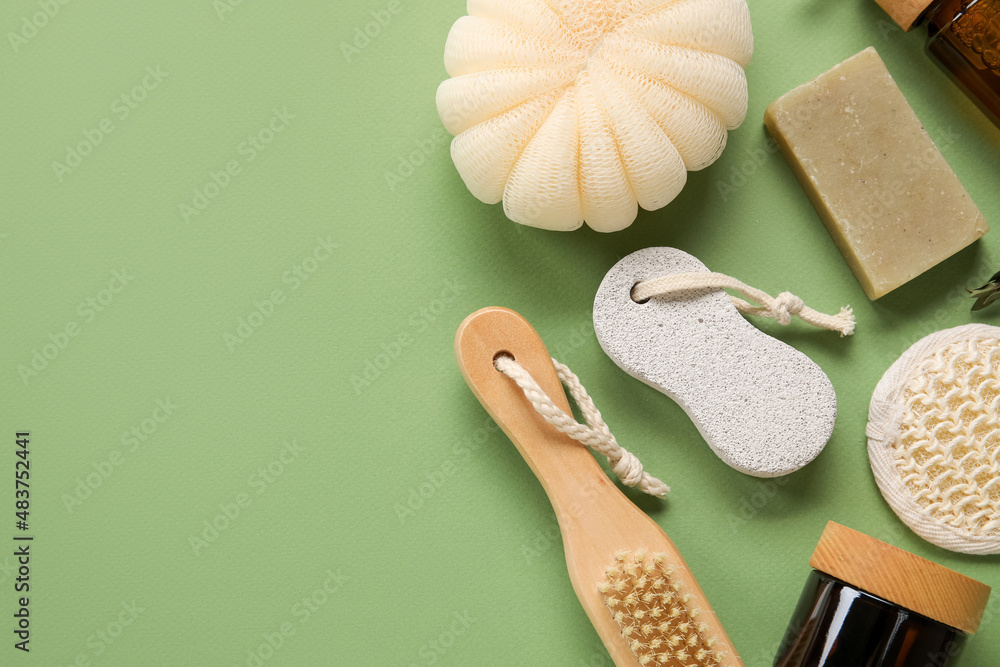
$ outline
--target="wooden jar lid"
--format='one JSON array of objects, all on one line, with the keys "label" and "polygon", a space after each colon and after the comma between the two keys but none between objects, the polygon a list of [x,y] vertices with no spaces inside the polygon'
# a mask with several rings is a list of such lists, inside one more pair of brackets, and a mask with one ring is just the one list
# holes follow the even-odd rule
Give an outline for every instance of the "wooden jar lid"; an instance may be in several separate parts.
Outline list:
[{"label": "wooden jar lid", "polygon": [[831,521],[827,525],[810,561],[811,567],[860,589],[927,617],[970,634],[975,634],[982,618],[991,590],[989,586],[933,562]]},{"label": "wooden jar lid", "polygon": [[896,23],[902,27],[904,31],[909,31],[932,3],[933,0],[875,0],[883,9]]}]

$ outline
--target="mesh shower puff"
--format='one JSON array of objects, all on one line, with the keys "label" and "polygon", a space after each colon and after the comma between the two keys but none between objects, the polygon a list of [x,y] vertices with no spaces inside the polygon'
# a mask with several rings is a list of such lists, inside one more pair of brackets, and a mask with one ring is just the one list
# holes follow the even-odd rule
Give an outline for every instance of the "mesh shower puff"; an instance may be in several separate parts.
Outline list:
[{"label": "mesh shower puff", "polygon": [[506,216],[519,223],[554,230],[576,230],[584,221],[597,231],[622,230],[635,220],[638,206],[655,211],[674,199],[685,183],[688,170],[700,170],[717,160],[725,145],[728,131],[741,125],[747,110],[747,85],[744,70],[752,55],[753,39],[746,0],[468,0],[468,14],[453,24],[443,57],[449,77],[437,90],[437,107],[444,125],[455,137],[450,148],[454,163],[470,191],[485,204],[503,202]]}]

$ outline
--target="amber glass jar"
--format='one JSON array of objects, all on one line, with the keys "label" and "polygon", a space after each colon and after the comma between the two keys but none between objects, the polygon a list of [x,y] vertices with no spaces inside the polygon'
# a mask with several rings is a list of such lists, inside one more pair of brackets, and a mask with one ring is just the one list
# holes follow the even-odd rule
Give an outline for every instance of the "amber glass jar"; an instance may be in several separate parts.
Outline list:
[{"label": "amber glass jar", "polygon": [[904,30],[909,30],[919,23],[926,22],[928,26],[927,50],[951,78],[999,128],[1000,126],[1000,0],[878,0],[879,3]]},{"label": "amber glass jar", "polygon": [[946,667],[951,657],[960,653],[967,636],[964,632],[933,620],[871,594],[819,571],[813,570],[802,593],[774,663],[774,667],[928,667]]},{"label": "amber glass jar", "polygon": [[775,667],[947,667],[951,658],[961,653],[967,637],[978,629],[990,594],[989,587],[951,570],[831,521],[824,531],[810,561],[812,569],[774,662]]}]

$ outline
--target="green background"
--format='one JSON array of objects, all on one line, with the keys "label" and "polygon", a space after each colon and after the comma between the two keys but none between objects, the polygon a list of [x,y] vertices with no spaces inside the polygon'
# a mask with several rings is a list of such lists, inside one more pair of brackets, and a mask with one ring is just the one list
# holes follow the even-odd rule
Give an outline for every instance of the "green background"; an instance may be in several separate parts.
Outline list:
[{"label": "green background", "polygon": [[[620,442],[674,489],[665,502],[636,498],[684,552],[748,666],[769,666],[806,576],[808,559],[827,519],[842,522],[996,586],[998,559],[951,554],[920,540],[896,519],[879,494],[868,466],[864,434],[870,393],[886,368],[909,344],[932,331],[973,321],[998,322],[1000,306],[972,315],[964,291],[1000,268],[998,231],[873,305],[866,299],[780,155],[770,151],[761,116],[770,100],[871,44],[876,47],[911,104],[988,220],[1000,225],[1000,134],[922,53],[922,35],[901,33],[871,1],[751,3],[757,50],[749,68],[750,110],[719,162],[691,178],[676,202],[614,235],[554,233],[519,227],[469,195],[451,162],[434,101],[447,31],[465,11],[464,2],[399,0],[389,23],[357,53],[342,50],[389,2],[284,3],[250,0],[221,10],[209,0],[181,3],[71,2],[28,38],[10,41],[41,4],[15,0],[0,8],[0,88],[3,92],[0,275],[4,292],[0,341],[0,470],[5,534],[14,535],[14,432],[31,432],[31,654],[13,650],[13,555],[0,556],[1,664],[208,665],[286,664],[401,665],[603,665],[611,663],[571,590],[551,507],[529,469],[468,390],[455,366],[451,344],[458,322],[479,307],[505,304],[531,320],[555,356],[579,373]],[[602,352],[592,333],[591,302],[603,274],[622,256],[653,244],[681,247],[714,268],[771,292],[791,290],[822,311],[854,306],[859,333],[848,340],[804,326],[757,325],[807,353],[827,372],[838,392],[840,413],[833,439],[817,461],[780,483],[749,478],[720,463],[676,404],[618,369]],[[973,667],[999,664],[998,599],[958,664]],[[104,122],[113,129],[67,173],[52,166]],[[237,170],[196,215],[184,210],[231,161]],[[284,126],[261,151],[245,143],[273,121]],[[18,371],[44,350],[53,356],[35,376]],[[105,293],[116,269],[130,280]]]}]

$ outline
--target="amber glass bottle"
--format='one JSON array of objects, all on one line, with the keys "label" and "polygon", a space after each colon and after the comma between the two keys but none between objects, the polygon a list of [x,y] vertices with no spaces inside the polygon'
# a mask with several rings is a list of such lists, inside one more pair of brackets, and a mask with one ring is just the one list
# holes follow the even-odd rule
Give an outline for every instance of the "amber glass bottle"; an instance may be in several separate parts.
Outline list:
[{"label": "amber glass bottle", "polygon": [[1000,128],[1000,0],[877,0],[883,8],[905,31],[922,22],[928,23],[927,50],[949,75],[996,125]]}]

